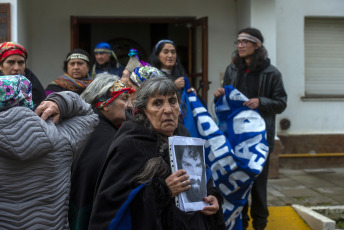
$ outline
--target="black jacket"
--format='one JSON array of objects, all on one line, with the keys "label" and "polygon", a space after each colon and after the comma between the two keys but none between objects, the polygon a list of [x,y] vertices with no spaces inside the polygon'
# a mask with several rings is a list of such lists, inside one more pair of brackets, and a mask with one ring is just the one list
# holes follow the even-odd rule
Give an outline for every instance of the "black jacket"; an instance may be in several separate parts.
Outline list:
[{"label": "black jacket", "polygon": [[71,185],[69,211],[69,217],[70,229],[88,229],[88,225],[91,213],[97,179],[100,172],[105,161],[111,144],[119,128],[111,122],[106,116],[102,114],[99,110],[95,109],[95,113],[99,115],[99,123],[95,130],[91,135],[82,152],[75,159],[72,166]]},{"label": "black jacket", "polygon": [[[168,160],[168,152],[165,152],[163,157],[159,151],[160,147],[157,135],[133,121],[125,121],[122,125],[117,134],[114,143],[110,146],[109,154],[102,170],[99,176],[96,195],[90,221],[89,229],[106,229],[118,211],[126,200],[133,187],[131,180],[141,171],[148,160],[155,157],[162,156],[166,162],[166,157]],[[177,209],[172,199],[166,199],[160,198],[161,193],[166,195],[166,188],[169,190],[163,178],[158,177],[156,182],[145,188],[136,197],[137,202],[134,202],[131,207],[133,229],[161,229],[162,221],[157,219],[161,216],[165,216],[158,211],[159,210],[169,216]],[[174,135],[185,136],[189,136],[187,129],[180,124]],[[199,214],[195,215],[188,215],[189,221],[199,220]],[[172,221],[170,218],[164,218],[166,220]],[[222,214],[219,209],[218,213]],[[160,188],[156,190],[156,186]]]},{"label": "black jacket", "polygon": [[32,84],[32,98],[34,105],[35,109],[46,97],[45,91],[42,85],[38,79],[29,68],[25,68],[25,76]]},{"label": "black jacket", "polygon": [[[249,73],[254,75],[258,78],[256,88],[257,96],[259,99],[259,104],[258,111],[265,121],[266,125],[267,134],[267,138],[269,146],[269,152],[272,152],[274,147],[275,128],[275,120],[276,114],[282,113],[285,109],[287,105],[287,94],[284,88],[281,74],[277,68],[270,64],[269,58],[267,61],[267,65],[260,72],[255,72]],[[247,86],[247,74],[243,71],[239,71],[233,63],[227,67],[225,72],[223,86],[228,85],[232,85],[250,99],[250,92]],[[238,84],[239,80],[242,83]]]}]

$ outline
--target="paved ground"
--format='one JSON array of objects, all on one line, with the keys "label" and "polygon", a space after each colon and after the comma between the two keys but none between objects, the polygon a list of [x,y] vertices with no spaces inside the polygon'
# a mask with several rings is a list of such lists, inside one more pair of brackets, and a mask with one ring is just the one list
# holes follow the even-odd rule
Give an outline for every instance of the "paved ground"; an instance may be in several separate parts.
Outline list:
[{"label": "paved ground", "polygon": [[268,203],[269,207],[282,206],[288,206],[293,204],[297,204],[305,206],[334,205],[344,205],[344,168],[330,168],[328,169],[305,169],[301,170],[279,169],[279,179],[269,179],[268,184]]},{"label": "paved ground", "polygon": [[[268,204],[270,214],[266,230],[310,230],[306,223],[298,216],[291,206],[293,204],[299,204],[307,207],[312,206],[321,206],[344,205],[344,168],[331,168],[329,169],[307,169],[301,170],[279,169],[279,179],[269,179],[268,184]],[[252,230],[251,222],[248,230]]]}]

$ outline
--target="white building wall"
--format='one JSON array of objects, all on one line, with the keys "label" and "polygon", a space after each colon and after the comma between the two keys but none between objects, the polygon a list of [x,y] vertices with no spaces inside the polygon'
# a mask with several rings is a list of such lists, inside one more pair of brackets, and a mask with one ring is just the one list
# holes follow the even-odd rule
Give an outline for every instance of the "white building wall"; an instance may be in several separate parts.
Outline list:
[{"label": "white building wall", "polygon": [[213,97],[213,93],[220,85],[220,73],[224,72],[225,68],[229,64],[236,31],[236,5],[234,0],[220,0],[215,3],[207,0],[190,0],[162,1],[158,0],[144,1],[136,0],[128,1],[120,0],[112,1],[100,0],[96,1],[74,0],[46,1],[48,0],[18,0],[25,1],[25,11],[26,17],[21,23],[25,24],[26,32],[27,36],[19,37],[19,41],[23,43],[28,49],[29,54],[28,65],[38,77],[44,86],[62,74],[62,64],[64,59],[70,48],[70,16],[121,16],[125,17],[158,16],[166,17],[171,16],[194,16],[198,18],[208,16],[209,64],[209,80],[212,81],[209,92],[209,102]]},{"label": "white building wall", "polygon": [[314,99],[306,101],[301,100],[301,97],[305,95],[305,71],[304,48],[304,17],[309,16],[344,17],[344,1],[340,0],[329,0],[325,1],[319,0],[291,0],[287,1],[281,0],[276,0],[277,44],[277,55],[276,64],[283,75],[285,86],[288,92],[288,106],[286,110],[279,118],[288,118],[291,122],[291,128],[286,132],[289,134],[313,134],[344,133],[344,120],[342,117],[344,110],[344,100],[331,100],[323,101],[318,99]]}]

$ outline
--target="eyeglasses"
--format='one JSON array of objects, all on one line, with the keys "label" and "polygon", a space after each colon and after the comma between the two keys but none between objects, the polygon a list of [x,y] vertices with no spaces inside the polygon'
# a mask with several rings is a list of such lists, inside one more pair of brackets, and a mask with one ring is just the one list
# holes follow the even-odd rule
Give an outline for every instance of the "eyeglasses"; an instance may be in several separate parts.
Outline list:
[{"label": "eyeglasses", "polygon": [[234,42],[234,46],[236,47],[240,46],[238,45],[241,44],[241,46],[245,47],[246,46],[248,42],[251,42],[248,40],[240,40],[242,41],[239,40]]}]

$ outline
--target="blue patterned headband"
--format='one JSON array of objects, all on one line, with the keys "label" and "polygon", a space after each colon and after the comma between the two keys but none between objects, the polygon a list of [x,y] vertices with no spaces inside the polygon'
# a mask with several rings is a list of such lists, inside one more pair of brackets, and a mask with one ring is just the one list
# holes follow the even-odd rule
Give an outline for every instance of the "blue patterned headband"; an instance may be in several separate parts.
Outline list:
[{"label": "blue patterned headband", "polygon": [[157,53],[159,46],[163,43],[170,43],[174,46],[175,46],[174,42],[171,40],[161,40],[156,44],[155,48],[155,52]]}]

